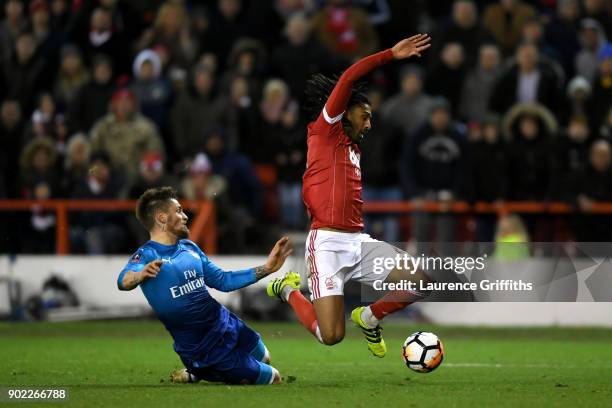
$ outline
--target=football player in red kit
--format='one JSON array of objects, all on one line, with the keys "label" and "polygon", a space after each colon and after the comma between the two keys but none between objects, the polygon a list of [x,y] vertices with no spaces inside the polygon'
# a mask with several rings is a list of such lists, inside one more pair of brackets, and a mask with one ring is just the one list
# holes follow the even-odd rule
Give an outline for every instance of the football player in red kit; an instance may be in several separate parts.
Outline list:
[{"label": "football player in red kit", "polygon": [[[343,290],[345,281],[353,280],[373,286],[375,281],[390,282],[428,280],[421,271],[397,268],[381,271],[371,267],[377,259],[394,257],[404,252],[389,244],[378,241],[363,233],[362,190],[359,143],[371,127],[371,106],[357,81],[376,68],[391,61],[421,56],[422,52],[430,47],[430,36],[419,34],[398,42],[394,47],[361,59],[346,70],[337,81],[318,74],[308,81],[306,89],[308,109],[312,114],[312,120],[308,126],[308,140],[307,169],[303,177],[303,197],[311,219],[311,227],[306,244],[306,259],[312,303],[299,292],[300,276],[292,272],[269,283],[268,294],[289,303],[305,327],[323,344],[332,345],[341,341],[345,333]],[[363,331],[370,350],[376,357],[384,357],[386,350],[379,323],[384,316],[404,308],[409,304],[427,295],[418,291],[390,292],[368,307],[359,307],[352,311],[351,320]]]}]

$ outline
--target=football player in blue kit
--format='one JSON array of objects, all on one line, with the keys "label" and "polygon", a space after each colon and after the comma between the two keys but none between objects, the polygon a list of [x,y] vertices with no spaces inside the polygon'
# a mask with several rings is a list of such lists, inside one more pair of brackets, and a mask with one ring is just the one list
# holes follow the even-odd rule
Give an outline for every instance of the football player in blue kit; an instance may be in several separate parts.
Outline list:
[{"label": "football player in blue kit", "polygon": [[174,340],[174,349],[181,359],[186,369],[173,371],[171,378],[173,382],[195,382],[202,380],[235,384],[276,384],[282,382],[279,372],[271,366],[269,353],[257,332],[210,296],[206,286],[227,292],[247,286],[280,269],[292,250],[292,244],[286,236],[276,243],[264,265],[238,271],[226,272],[214,264],[195,243],[187,239],[189,232],[186,215],[177,199],[176,193],[170,186],[148,190],[139,198],[135,215],[150,234],[150,240],[136,251],[119,275],[117,283],[120,290],[132,290],[139,285],[147,300]]}]

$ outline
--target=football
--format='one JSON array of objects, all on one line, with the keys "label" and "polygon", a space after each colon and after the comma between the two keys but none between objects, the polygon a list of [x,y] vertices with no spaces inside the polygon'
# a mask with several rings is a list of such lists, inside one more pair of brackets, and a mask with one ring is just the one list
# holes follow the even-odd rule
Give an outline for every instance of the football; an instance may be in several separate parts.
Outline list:
[{"label": "football", "polygon": [[402,347],[402,356],[407,367],[416,372],[423,373],[427,373],[432,371],[440,365],[443,359],[444,353],[443,345],[439,338],[434,334],[430,332],[425,332],[419,331],[408,336]]}]

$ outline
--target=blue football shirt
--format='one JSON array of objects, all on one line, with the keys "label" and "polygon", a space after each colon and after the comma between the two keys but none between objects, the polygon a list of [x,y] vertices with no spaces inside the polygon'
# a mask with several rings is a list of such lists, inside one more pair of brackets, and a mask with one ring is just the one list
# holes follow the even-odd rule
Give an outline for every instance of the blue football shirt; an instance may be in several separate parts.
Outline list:
[{"label": "blue football shirt", "polygon": [[117,284],[119,289],[123,289],[121,283],[126,271],[141,271],[148,262],[161,259],[163,263],[157,276],[141,283],[140,287],[148,302],[174,339],[174,349],[181,357],[214,363],[215,356],[211,353],[226,331],[232,329],[228,323],[229,311],[209,295],[206,286],[227,292],[247,286],[256,281],[254,268],[232,272],[225,272],[211,261],[194,242],[181,239],[176,245],[164,245],[150,240],[135,252],[119,275]]}]

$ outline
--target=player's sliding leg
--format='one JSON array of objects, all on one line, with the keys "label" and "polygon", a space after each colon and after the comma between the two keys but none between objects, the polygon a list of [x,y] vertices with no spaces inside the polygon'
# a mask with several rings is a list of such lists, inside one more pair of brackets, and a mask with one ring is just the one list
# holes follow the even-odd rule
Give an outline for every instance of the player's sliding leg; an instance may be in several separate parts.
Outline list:
[{"label": "player's sliding leg", "polygon": [[260,339],[256,346],[255,347],[250,353],[256,360],[262,362],[269,365],[271,360],[269,352],[267,348],[261,339]]},{"label": "player's sliding leg", "polygon": [[171,374],[171,383],[196,383],[203,379],[212,382],[224,382],[230,384],[253,384],[257,385],[280,384],[282,381],[281,375],[277,369],[263,362],[251,359],[251,361],[227,371],[220,371],[213,368],[203,369],[199,377],[191,373],[185,368],[174,370]]}]

